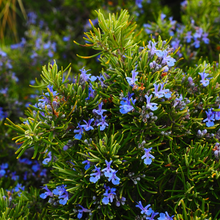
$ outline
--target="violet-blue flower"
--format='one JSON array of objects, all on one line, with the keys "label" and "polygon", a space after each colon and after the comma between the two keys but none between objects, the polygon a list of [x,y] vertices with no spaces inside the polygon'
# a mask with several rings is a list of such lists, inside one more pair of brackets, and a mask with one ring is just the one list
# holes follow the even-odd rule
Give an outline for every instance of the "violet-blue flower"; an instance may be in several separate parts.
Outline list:
[{"label": "violet-blue flower", "polygon": [[125,114],[134,109],[134,108],[131,104],[132,101],[133,105],[135,104],[136,100],[137,99],[133,100],[133,98],[131,96],[134,94],[132,93],[133,94],[128,93],[128,97],[127,98],[123,98],[123,100],[119,103],[121,104],[120,108],[120,112],[123,114]]},{"label": "violet-blue flower", "polygon": [[198,74],[201,76],[201,80],[200,81],[205,88],[208,84],[209,86],[209,79],[207,79],[205,78],[209,75],[207,73],[203,72]]},{"label": "violet-blue flower", "polygon": [[202,28],[198,28],[194,34],[194,38],[201,38],[203,33],[203,29]]},{"label": "violet-blue flower", "polygon": [[179,97],[174,100],[173,108],[174,107],[175,107],[179,104],[180,104],[183,99],[182,94],[180,94]]},{"label": "violet-blue flower", "polygon": [[129,85],[133,86],[138,79],[135,77],[138,75],[138,71],[137,73],[134,69],[132,72],[132,77],[126,77],[127,81]]},{"label": "violet-blue flower", "polygon": [[83,127],[85,131],[93,130],[94,129],[91,125],[91,123],[95,120],[93,118],[91,119],[89,119],[87,123],[84,119],[83,121],[87,124],[82,125],[82,127]]},{"label": "violet-blue flower", "polygon": [[11,191],[14,192],[12,191],[18,192],[18,193],[19,198],[21,194],[22,193],[20,192],[25,190],[25,186],[22,186],[22,184],[18,183],[17,184],[14,189],[14,190]]},{"label": "violet-blue flower", "polygon": [[27,158],[19,159],[21,158],[18,159],[20,163],[25,163],[23,164],[31,165],[32,163],[32,161]]},{"label": "violet-blue flower", "polygon": [[82,164],[86,164],[84,168],[86,170],[88,170],[90,167],[91,162],[87,159],[88,160],[83,161]]},{"label": "violet-blue flower", "polygon": [[202,121],[205,122],[206,122],[206,126],[209,127],[210,127],[214,126],[214,122],[212,121],[215,121],[215,115],[213,111],[212,112],[212,108],[207,111],[205,111],[207,116],[207,118]]},{"label": "violet-blue flower", "polygon": [[176,61],[176,60],[169,55],[168,56],[168,51],[164,50],[164,51],[157,50],[156,52],[157,56],[162,58],[162,64],[167,65],[170,67],[174,66]]},{"label": "violet-blue flower", "polygon": [[114,198],[116,194],[116,192],[115,194],[116,188],[114,188],[106,187],[106,190],[104,194],[103,193],[104,196],[102,200],[102,203],[106,205],[110,202],[112,203]]},{"label": "violet-blue flower", "polygon": [[95,91],[92,87],[92,85],[90,85],[88,89],[89,89],[88,92],[89,93],[87,98],[84,100],[89,100],[90,98],[94,98],[95,96]]},{"label": "violet-blue flower", "polygon": [[199,48],[200,46],[200,40],[198,38],[194,38],[194,41],[193,46],[195,46],[195,48]]},{"label": "violet-blue flower", "polygon": [[[216,120],[220,120],[220,111],[219,111],[215,112],[215,118]],[[220,110],[220,104],[219,106],[219,110]]]},{"label": "violet-blue flower", "polygon": [[51,153],[52,154],[50,151],[47,155],[48,157],[44,159],[42,163],[45,165],[46,165],[51,161],[52,157]]},{"label": "violet-blue flower", "polygon": [[147,206],[143,207],[142,203],[140,200],[136,206],[137,207],[141,209],[141,214],[149,215],[154,211],[150,208],[148,208],[152,205],[148,204]]},{"label": "violet-blue flower", "polygon": [[145,153],[141,158],[142,159],[144,159],[144,163],[147,165],[150,165],[152,163],[152,159],[156,158],[154,156],[150,154],[150,152],[152,149],[152,147],[147,149],[145,148],[144,147]]},{"label": "violet-blue flower", "polygon": [[83,212],[91,212],[91,210],[87,209],[80,205],[77,205],[81,207],[81,210],[78,210],[77,218],[80,219],[82,218],[83,214]]},{"label": "violet-blue flower", "polygon": [[40,170],[40,163],[39,165],[38,161],[34,161],[36,162],[32,165],[32,169],[35,173]]},{"label": "violet-blue flower", "polygon": [[146,101],[147,101],[146,108],[151,110],[154,111],[158,108],[157,105],[159,104],[155,103],[151,103],[151,101],[150,103],[152,96],[151,94],[148,98],[148,95],[145,95]]},{"label": "violet-blue flower", "polygon": [[7,117],[7,114],[4,112],[2,107],[0,107],[0,120],[1,120]]},{"label": "violet-blue flower", "polygon": [[156,52],[157,51],[156,46],[157,43],[155,42],[153,42],[150,40],[147,46],[148,48],[149,50],[150,48],[150,55],[152,55],[153,56]]},{"label": "violet-blue flower", "polygon": [[65,185],[60,185],[62,186],[57,186],[56,189],[55,189],[52,191],[54,195],[57,195],[59,200],[59,202],[61,205],[65,205],[67,202],[69,198],[68,195],[68,193],[65,188],[67,186]]},{"label": "violet-blue flower", "polygon": [[[154,90],[156,91],[153,92],[156,97],[161,98],[164,96],[164,90],[163,89],[164,83],[160,84],[158,84],[154,83]],[[160,91],[158,91],[158,90],[160,86]]]},{"label": "violet-blue flower", "polygon": [[11,173],[11,179],[15,181],[19,179],[19,177],[20,176],[16,175],[16,171],[15,171]]},{"label": "violet-blue flower", "polygon": [[40,176],[42,176],[46,177],[47,175],[47,169],[42,169],[40,172]]},{"label": "violet-blue flower", "polygon": [[98,123],[97,126],[100,126],[100,130],[103,131],[106,127],[107,125],[108,127],[108,124],[105,120],[105,118],[108,116],[102,116],[101,118],[101,122]]},{"label": "violet-blue flower", "polygon": [[41,188],[46,190],[46,192],[41,194],[40,193],[40,198],[45,199],[49,196],[52,197],[53,197],[53,193],[48,189],[47,185],[44,187]]},{"label": "violet-blue flower", "polygon": [[90,182],[96,183],[100,178],[101,176],[101,169],[96,167],[95,165],[95,169],[92,171],[97,171],[95,173],[91,173],[90,176],[90,180],[89,178]]},{"label": "violet-blue flower", "polygon": [[159,216],[158,220],[173,220],[174,215],[170,217],[168,213],[169,212],[165,212],[165,215],[164,213],[160,213],[160,218]]},{"label": "violet-blue flower", "polygon": [[111,168],[110,168],[112,161],[112,159],[109,163],[106,159],[105,161],[107,166],[106,168],[102,169],[102,172],[104,172],[105,177],[110,177],[115,170]]},{"label": "violet-blue flower", "polygon": [[152,210],[151,216],[150,217],[146,217],[146,220],[154,220],[155,216],[159,214],[159,213]]},{"label": "violet-blue flower", "polygon": [[114,171],[114,173],[113,171],[109,177],[108,181],[113,181],[111,182],[115,185],[119,185],[120,181],[120,178],[116,176],[116,173],[119,171]]},{"label": "violet-blue flower", "polygon": [[65,190],[66,185],[60,185],[62,186],[58,186],[52,191],[53,193],[54,194],[58,196],[61,196],[64,192],[65,194],[66,188]]},{"label": "violet-blue flower", "polygon": [[97,113],[95,114],[102,116],[103,112],[108,111],[104,109],[102,109],[103,103],[102,101],[98,106],[98,110],[94,109],[93,112],[93,113]]},{"label": "violet-blue flower", "polygon": [[192,33],[192,31],[188,31],[186,34],[185,39],[186,39],[186,43],[190,43],[192,38],[193,38]]},{"label": "violet-blue flower", "polygon": [[149,29],[153,27],[149,24],[145,24],[143,25],[147,34],[151,34],[153,32],[151,31],[153,30]]},{"label": "violet-blue flower", "polygon": [[142,8],[142,1],[144,0],[136,0],[135,3],[136,4],[138,8]]},{"label": "violet-blue flower", "polygon": [[162,21],[163,21],[166,16],[164,13],[161,13],[160,17]]},{"label": "violet-blue flower", "polygon": [[202,36],[202,39],[205,44],[209,44],[209,42],[208,33],[204,33]]},{"label": "violet-blue flower", "polygon": [[80,68],[81,73],[80,78],[84,80],[84,82],[88,81],[90,79],[90,75],[92,74],[85,74],[90,70],[85,70],[84,66],[81,70]]},{"label": "violet-blue flower", "polygon": [[76,137],[74,138],[80,140],[82,137],[83,132],[83,128],[78,122],[78,128],[80,129],[74,129],[74,133],[79,133],[77,134],[73,137]]},{"label": "violet-blue flower", "polygon": [[69,198],[68,192],[65,190],[64,194],[59,196],[58,199],[59,197],[59,202],[61,205],[65,205],[67,202]]}]

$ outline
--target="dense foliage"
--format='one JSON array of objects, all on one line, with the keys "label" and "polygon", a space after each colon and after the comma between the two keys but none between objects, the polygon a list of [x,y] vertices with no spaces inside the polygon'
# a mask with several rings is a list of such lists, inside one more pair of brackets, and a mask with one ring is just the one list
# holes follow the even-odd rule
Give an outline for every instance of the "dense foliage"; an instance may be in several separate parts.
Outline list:
[{"label": "dense foliage", "polygon": [[[0,122],[1,136],[0,155],[1,159],[0,168],[0,215],[2,219],[176,219],[220,219],[220,212],[217,208],[220,203],[219,193],[220,115],[220,91],[219,42],[220,30],[219,3],[213,0],[193,1],[185,1],[171,9],[159,1],[95,1],[90,1],[82,8],[82,2],[68,1],[50,1],[34,5],[26,0],[23,6],[28,9],[27,20],[21,27],[21,42],[2,45],[0,49]],[[182,14],[180,19],[175,13],[173,18],[171,14],[175,7],[180,8]],[[104,10],[93,11],[101,6]],[[10,40],[10,34],[5,36]]]}]

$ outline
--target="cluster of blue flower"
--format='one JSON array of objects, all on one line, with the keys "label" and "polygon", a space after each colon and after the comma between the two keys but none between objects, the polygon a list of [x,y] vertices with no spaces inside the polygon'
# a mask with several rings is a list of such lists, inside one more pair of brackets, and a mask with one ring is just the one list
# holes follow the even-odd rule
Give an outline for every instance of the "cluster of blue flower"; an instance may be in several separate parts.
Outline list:
[{"label": "cluster of blue flower", "polygon": [[158,217],[158,220],[173,220],[174,215],[170,217],[168,213],[167,212],[163,213],[159,213],[154,211],[150,208],[148,208],[152,205],[148,204],[147,206],[143,207],[142,203],[140,200],[136,206],[137,207],[141,209],[141,214],[144,215],[144,218],[149,220],[153,220],[156,216],[156,215],[160,214],[160,217]]},{"label": "cluster of blue flower", "polygon": [[[173,20],[173,17],[169,17],[168,22],[165,18],[167,16],[163,13],[161,13],[158,25],[152,22],[150,23],[144,24],[144,27],[147,34],[152,35],[153,39],[157,37],[157,33],[161,31],[161,26],[166,27],[166,33],[167,31],[172,38],[172,39],[170,43],[172,47],[174,50],[178,50],[177,53],[178,56],[181,57],[183,56],[179,49],[181,47],[185,44],[190,46],[191,47],[190,51],[194,53],[194,49],[198,49],[199,48],[201,43],[203,42],[205,44],[209,44],[210,41],[208,37],[209,33],[204,30],[204,29],[200,27],[195,25],[195,22],[192,18],[190,25],[186,25],[176,22],[178,21]],[[184,1],[181,5],[182,5],[182,9],[185,10],[188,4],[188,1]],[[142,1],[138,1],[138,5],[140,6]]]},{"label": "cluster of blue flower", "polygon": [[53,204],[56,203],[56,199],[58,196],[59,201],[59,204],[64,205],[66,204],[69,198],[69,195],[65,188],[67,186],[65,185],[57,186],[52,192],[48,189],[47,185],[43,187],[41,187],[47,191],[45,192],[41,194],[40,193],[40,198],[45,199],[49,196],[50,198],[48,202]]},{"label": "cluster of blue flower", "polygon": [[119,179],[116,175],[117,171],[113,170],[115,169],[110,168],[110,166],[112,162],[113,161],[108,162],[106,159],[105,163],[106,162],[107,167],[101,170],[101,168],[97,168],[95,165],[95,169],[92,171],[96,171],[96,173],[94,173],[90,174],[91,178],[90,176],[90,182],[96,183],[100,178],[101,176],[101,171],[104,172],[105,177],[107,177],[109,182],[110,182],[111,180],[114,185],[118,185],[120,181],[120,177]]}]

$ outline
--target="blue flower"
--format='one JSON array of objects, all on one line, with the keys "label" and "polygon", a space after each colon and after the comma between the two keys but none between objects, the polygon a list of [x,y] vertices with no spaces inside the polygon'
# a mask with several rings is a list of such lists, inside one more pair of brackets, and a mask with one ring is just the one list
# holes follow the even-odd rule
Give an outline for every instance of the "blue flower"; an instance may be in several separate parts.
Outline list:
[{"label": "blue flower", "polygon": [[[216,120],[220,120],[220,111],[219,111],[215,112],[215,118]],[[219,110],[220,110],[220,104],[219,106]]]},{"label": "blue flower", "polygon": [[67,202],[69,198],[68,196],[68,192],[66,191],[65,190],[64,194],[58,197],[59,198],[59,202],[61,205],[65,205]]},{"label": "blue flower", "polygon": [[178,99],[177,97],[174,101],[173,107],[175,107],[179,104],[180,104],[183,99],[182,95],[181,93]]},{"label": "blue flower", "polygon": [[81,207],[81,210],[78,210],[78,213],[77,218],[80,219],[82,218],[83,214],[83,212],[91,212],[91,210],[87,209],[80,205],[77,205]]},{"label": "blue flower", "polygon": [[19,159],[21,158],[18,159],[20,163],[25,163],[23,164],[31,165],[32,163],[32,161],[27,158]]},{"label": "blue flower", "polygon": [[162,22],[166,16],[164,13],[161,13],[161,17],[160,15]]},{"label": "blue flower", "polygon": [[0,167],[2,169],[7,169],[8,167],[8,163],[2,163]]},{"label": "blue flower", "polygon": [[94,81],[98,78],[97,77],[93,76],[90,75],[92,74],[87,74],[85,73],[89,71],[90,70],[85,70],[84,66],[81,70],[80,68],[81,73],[80,78],[83,79],[84,83],[85,82],[89,81],[87,80]]},{"label": "blue flower", "polygon": [[7,172],[3,169],[1,169],[0,172],[0,178],[4,176],[6,173]]},{"label": "blue flower", "polygon": [[166,211],[164,215],[164,213],[160,213],[160,218],[159,216],[158,220],[173,220],[174,215],[170,217],[168,213]]},{"label": "blue flower", "polygon": [[85,73],[89,71],[90,70],[85,70],[84,66],[81,70],[80,68],[81,73],[80,78],[82,78],[84,81],[85,82],[89,80],[90,79],[90,75],[92,74],[87,74]]},{"label": "blue flower", "polygon": [[154,156],[150,154],[150,152],[152,149],[152,147],[147,149],[145,148],[144,147],[145,153],[141,158],[142,159],[144,159],[144,163],[147,165],[150,165],[152,163],[152,159],[156,158]]},{"label": "blue flower", "polygon": [[153,212],[155,211],[152,212],[150,217],[146,217],[147,220],[154,220],[155,216],[159,214],[158,212]]},{"label": "blue flower", "polygon": [[109,177],[108,181],[113,181],[111,182],[115,185],[118,185],[120,182],[120,178],[116,176],[116,173],[119,171],[114,171],[114,173],[113,171]]},{"label": "blue flower", "polygon": [[135,3],[136,4],[138,8],[142,8],[142,1],[144,0],[136,0]]},{"label": "blue flower", "polygon": [[150,215],[152,215],[150,214],[154,211],[150,208],[151,209],[147,209],[152,205],[148,204],[147,206],[143,207],[142,203],[140,200],[136,206],[137,207],[141,209],[141,214]]},{"label": "blue flower", "polygon": [[102,203],[106,205],[110,202],[112,203],[115,195],[116,195],[115,190],[116,192],[116,188],[105,187],[106,190],[104,194],[103,193],[104,196],[102,200]]},{"label": "blue flower", "polygon": [[103,112],[108,111],[104,109],[102,109],[103,103],[102,101],[98,106],[98,110],[94,109],[93,112],[93,113],[97,113],[95,114],[102,116]]},{"label": "blue flower", "polygon": [[85,129],[85,131],[93,130],[94,129],[91,125],[91,123],[95,120],[93,119],[89,119],[87,123],[84,119],[83,121],[87,124],[81,126]]},{"label": "blue flower", "polygon": [[74,138],[80,140],[82,137],[83,132],[83,128],[78,122],[78,129],[79,127],[78,131],[76,128],[74,131],[74,133],[79,133],[77,134],[73,137],[76,137]]},{"label": "blue flower", "polygon": [[192,38],[193,38],[191,34],[193,33],[190,31],[189,30],[186,34],[185,38],[187,43],[190,43]]},{"label": "blue flower", "polygon": [[152,55],[153,56],[156,52],[157,51],[156,46],[157,43],[155,42],[153,42],[150,40],[147,46],[148,49],[150,49],[150,55]]},{"label": "blue flower", "polygon": [[0,56],[4,57],[8,56],[7,55],[4,51],[0,50]]},{"label": "blue flower", "polygon": [[184,8],[187,6],[188,2],[188,0],[183,0],[185,1],[181,2],[181,7]]},{"label": "blue flower", "polygon": [[65,187],[67,186],[65,185],[60,185],[62,186],[57,186],[53,191],[52,190],[53,194],[60,196],[66,191]]},{"label": "blue flower", "polygon": [[98,79],[101,85],[101,87],[107,86],[104,84],[105,79],[103,75],[100,74],[100,76],[97,76]]},{"label": "blue flower", "polygon": [[64,39],[62,40],[66,42],[70,40],[70,36],[65,36],[62,38]]},{"label": "blue flower", "polygon": [[95,169],[92,171],[96,171],[96,173],[94,173],[90,174],[90,180],[89,178],[90,182],[96,183],[100,178],[101,176],[101,169],[96,167],[95,165]]},{"label": "blue flower", "polygon": [[1,120],[7,117],[7,114],[4,112],[2,107],[0,107],[0,120]]},{"label": "blue flower", "polygon": [[207,118],[202,121],[205,122],[206,122],[206,126],[209,127],[210,127],[214,126],[214,122],[212,121],[215,121],[215,115],[213,111],[212,112],[212,108],[207,111],[206,112]]},{"label": "blue flower", "polygon": [[169,66],[167,67],[171,67],[175,65],[176,60],[169,55],[168,56],[168,51],[164,50],[165,51],[157,50],[156,51],[156,55],[161,58],[162,58],[162,64],[167,65]]},{"label": "blue flower", "polygon": [[36,162],[35,160],[35,164],[32,165],[32,169],[35,173],[36,172],[40,170],[40,165],[37,160]]},{"label": "blue flower", "polygon": [[92,87],[92,85],[89,86],[89,89],[88,93],[89,91],[88,97],[84,100],[89,100],[90,98],[94,98],[95,96],[95,91]]},{"label": "blue flower", "polygon": [[159,104],[155,103],[152,103],[150,102],[152,95],[149,96],[149,98],[146,94],[145,96],[147,103],[146,108],[151,110],[154,111],[158,108],[157,105]]},{"label": "blue flower", "polygon": [[105,160],[107,167],[103,169],[102,168],[102,172],[104,172],[105,177],[110,177],[115,170],[111,168],[110,167],[110,166],[112,162],[112,159],[109,163],[107,160]]},{"label": "blue flower", "polygon": [[123,98],[123,101],[120,102],[121,106],[120,107],[120,112],[123,114],[125,114],[134,109],[134,108],[131,104],[131,100],[133,104],[134,105],[136,101],[136,98],[134,101],[133,98],[131,96],[134,94],[132,93],[133,94],[128,93],[128,97],[127,98]]},{"label": "blue flower", "polygon": [[205,88],[208,84],[209,86],[209,79],[207,79],[205,78],[209,75],[207,73],[203,72],[198,74],[200,75],[202,79],[200,81]]},{"label": "blue flower", "polygon": [[206,37],[208,37],[208,33],[205,33],[202,35],[202,39],[205,44],[209,44],[209,38]]},{"label": "blue flower", "polygon": [[46,177],[47,175],[47,169],[42,169],[40,173],[40,176],[42,176]]},{"label": "blue flower", "polygon": [[20,176],[16,175],[16,171],[15,171],[11,173],[11,179],[15,181],[19,179],[19,177]]},{"label": "blue flower", "polygon": [[46,190],[46,192],[41,194],[40,193],[40,198],[45,199],[47,198],[47,196],[53,197],[53,193],[48,189],[47,185],[44,187],[42,188]]},{"label": "blue flower", "polygon": [[22,184],[17,183],[17,184],[14,189],[15,190],[11,190],[19,193],[17,194],[20,196],[21,195],[21,191],[24,191],[25,190],[25,186],[20,185]]},{"label": "blue flower", "polygon": [[45,165],[46,165],[50,162],[52,158],[51,154],[53,153],[49,152],[47,156],[49,157],[47,158],[45,158],[42,163]]},{"label": "blue flower", "polygon": [[84,168],[86,170],[88,170],[90,167],[91,162],[88,160],[86,160],[81,163],[83,164],[87,163],[86,164]]},{"label": "blue flower", "polygon": [[69,198],[68,197],[68,193],[65,188],[66,186],[67,185],[62,185],[57,187],[55,187],[57,188],[52,191],[54,195],[57,195],[59,199],[59,203],[62,205],[65,205],[67,202]]},{"label": "blue flower", "polygon": [[51,96],[57,96],[58,95],[57,91],[54,91],[53,88],[53,84],[52,86],[50,85],[49,84],[47,88],[48,92],[44,94],[48,96],[51,94],[53,95]]},{"label": "blue flower", "polygon": [[105,118],[108,116],[102,116],[101,119],[102,119],[101,122],[98,123],[97,126],[101,125],[100,126],[100,130],[103,131],[104,130],[107,125],[108,127],[107,121],[106,123]]},{"label": "blue flower", "polygon": [[145,24],[143,25],[147,34],[151,34],[153,32],[151,31],[153,30],[149,29],[153,27],[149,24]]},{"label": "blue flower", "polygon": [[200,40],[198,38],[194,38],[194,43],[192,44],[196,47],[194,48],[199,48],[200,46]]},{"label": "blue flower", "polygon": [[[161,98],[162,98],[167,90],[163,90],[164,84],[165,83],[159,84],[157,86],[156,82],[154,85],[155,91],[153,92],[156,97]],[[159,87],[160,86],[161,86],[160,91],[158,91]]]},{"label": "blue flower", "polygon": [[138,76],[138,71],[137,73],[134,69],[132,72],[132,77],[126,77],[127,81],[129,84],[129,85],[133,86],[138,79],[136,79],[137,74]]}]

